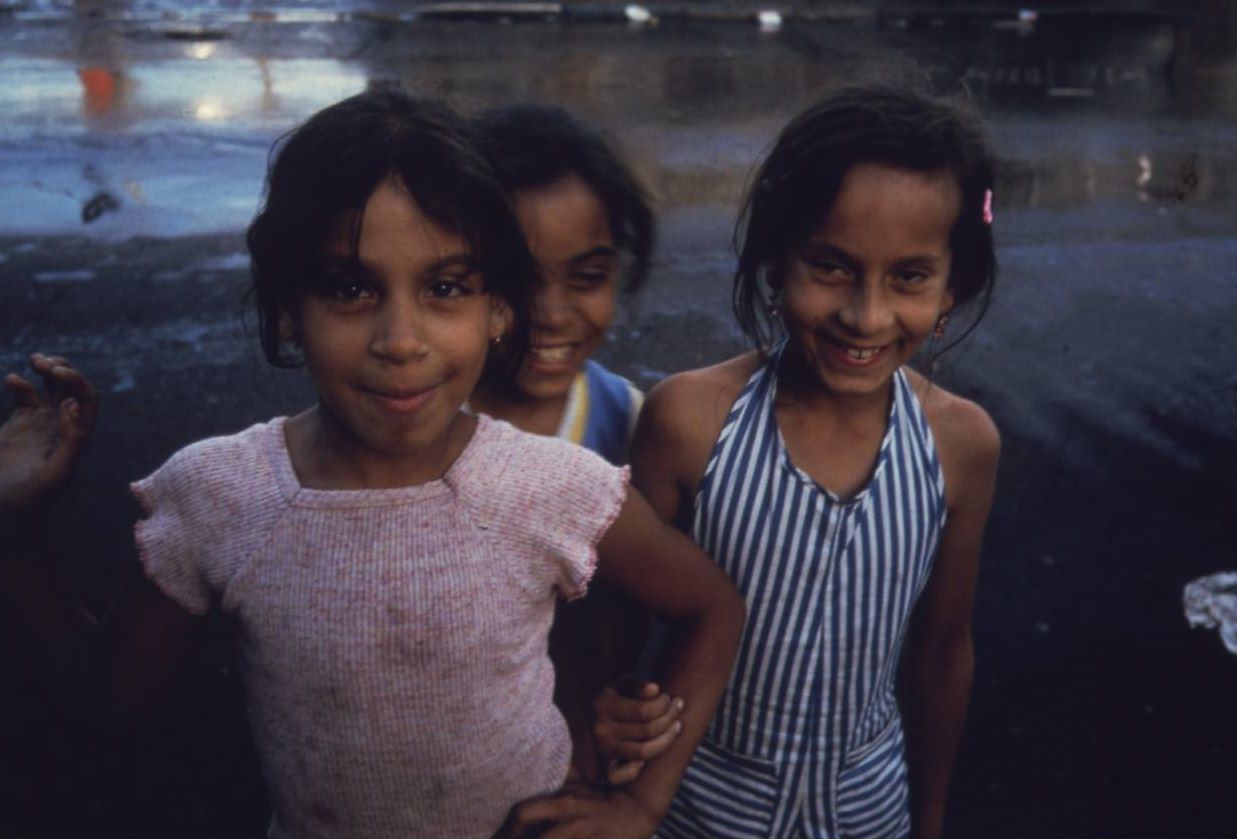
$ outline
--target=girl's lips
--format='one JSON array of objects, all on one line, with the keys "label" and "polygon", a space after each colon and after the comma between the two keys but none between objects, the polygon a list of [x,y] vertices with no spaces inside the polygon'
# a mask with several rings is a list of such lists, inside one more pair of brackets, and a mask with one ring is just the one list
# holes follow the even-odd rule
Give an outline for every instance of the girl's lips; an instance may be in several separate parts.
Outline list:
[{"label": "girl's lips", "polygon": [[422,391],[388,391],[368,390],[383,408],[393,413],[403,414],[416,412],[426,405],[432,398],[436,390],[436,386]]},{"label": "girl's lips", "polygon": [[528,364],[534,371],[549,374],[559,374],[572,371],[574,367],[574,360],[577,345],[573,344],[550,346],[536,346],[530,347],[527,359]]}]

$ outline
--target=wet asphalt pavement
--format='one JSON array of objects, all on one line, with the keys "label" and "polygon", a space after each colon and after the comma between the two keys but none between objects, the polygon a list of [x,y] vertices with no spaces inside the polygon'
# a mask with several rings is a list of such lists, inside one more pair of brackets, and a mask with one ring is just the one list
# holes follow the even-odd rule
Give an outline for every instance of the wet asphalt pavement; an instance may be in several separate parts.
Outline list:
[{"label": "wet asphalt pavement", "polygon": [[[102,388],[105,409],[80,479],[57,509],[56,539],[67,583],[89,607],[104,609],[133,560],[128,534],[135,512],[123,489],[187,442],[300,408],[311,396],[298,375],[264,367],[247,313],[243,227],[255,208],[270,142],[316,108],[375,83],[443,97],[466,112],[525,97],[563,102],[614,134],[658,198],[663,233],[650,285],[625,309],[601,358],[644,385],[743,348],[729,314],[729,226],[750,167],[784,121],[825,87],[850,79],[905,79],[973,94],[1000,156],[996,228],[1002,272],[992,309],[972,337],[938,363],[938,381],[985,404],[1002,430],[1005,450],[976,604],[977,682],[951,803],[949,836],[1042,839],[1229,839],[1237,835],[1237,662],[1212,631],[1188,629],[1181,610],[1182,586],[1200,575],[1237,567],[1237,343],[1227,333],[1237,306],[1237,17],[1041,16],[1033,26],[1009,14],[802,21],[766,33],[749,23],[664,20],[659,24],[403,20],[389,7],[369,16],[317,3],[280,16],[240,2],[199,7],[193,15],[153,1],[133,4],[48,3],[0,8],[0,368],[15,371],[35,348],[69,354]],[[220,622],[157,716],[126,749],[95,754],[55,726],[0,650],[0,836],[262,836],[266,807],[243,720],[242,699]]]}]

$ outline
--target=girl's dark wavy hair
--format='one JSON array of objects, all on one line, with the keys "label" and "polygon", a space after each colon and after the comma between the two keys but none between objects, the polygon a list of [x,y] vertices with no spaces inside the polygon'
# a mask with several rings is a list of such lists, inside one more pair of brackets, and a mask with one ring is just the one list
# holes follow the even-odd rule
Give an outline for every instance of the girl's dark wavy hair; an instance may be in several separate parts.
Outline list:
[{"label": "girl's dark wavy hair", "polygon": [[611,144],[597,131],[560,107],[524,102],[487,111],[475,119],[483,149],[511,194],[548,186],[569,175],[576,175],[596,194],[606,212],[615,246],[628,255],[624,273],[624,290],[632,294],[642,285],[647,275],[656,236],[655,219],[645,191]]},{"label": "girl's dark wavy hair", "polygon": [[315,262],[340,223],[350,224],[355,258],[364,208],[371,194],[386,179],[395,178],[404,185],[420,210],[439,226],[465,238],[488,293],[496,294],[509,306],[513,316],[502,359],[515,371],[529,339],[529,293],[536,270],[503,185],[479,147],[472,127],[445,105],[386,89],[373,89],[343,100],[316,113],[277,144],[267,177],[263,206],[247,230],[252,276],[251,290],[257,302],[261,346],[268,361],[278,367],[298,367],[304,360],[281,336],[280,314],[295,316],[300,302],[313,285]]},{"label": "girl's dark wavy hair", "polygon": [[829,212],[847,172],[858,163],[876,163],[922,173],[949,173],[961,189],[961,208],[950,234],[952,260],[949,281],[956,307],[976,300],[976,309],[968,327],[947,346],[953,346],[974,328],[988,308],[995,280],[996,264],[991,226],[984,219],[985,192],[993,188],[993,158],[978,118],[958,105],[903,89],[884,85],[848,87],[832,93],[791,120],[757,170],[744,202],[733,236],[738,257],[731,304],[742,330],[760,348],[771,346],[779,328],[768,307],[779,286],[788,257],[803,245]]}]

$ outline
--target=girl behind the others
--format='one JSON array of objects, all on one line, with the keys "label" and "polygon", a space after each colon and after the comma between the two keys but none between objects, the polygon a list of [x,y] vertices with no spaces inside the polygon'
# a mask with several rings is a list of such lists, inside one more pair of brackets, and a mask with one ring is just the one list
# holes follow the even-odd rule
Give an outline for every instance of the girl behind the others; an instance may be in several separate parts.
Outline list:
[{"label": "girl behind the others", "polygon": [[[509,191],[538,272],[533,298],[531,347],[514,378],[484,377],[471,401],[475,408],[532,433],[551,435],[588,447],[614,464],[625,464],[643,395],[632,383],[590,358],[606,338],[620,300],[620,290],[629,300],[645,283],[655,240],[655,218],[643,187],[611,142],[586,122],[554,105],[523,103],[490,110],[475,120],[483,149]],[[636,625],[638,617],[626,599],[601,585],[588,600],[559,606],[550,647],[560,677],[555,696],[571,723],[581,755],[581,771],[591,775],[589,714],[594,695],[634,665],[643,632],[605,632],[603,626]],[[662,724],[672,725],[683,703],[649,684],[642,695],[658,698],[647,710]],[[628,778],[634,766],[610,779]],[[678,729],[667,728],[664,740],[673,737]]]},{"label": "girl behind the others", "polygon": [[476,120],[483,149],[509,191],[539,273],[533,301],[531,346],[516,376],[512,380],[483,381],[472,402],[483,411],[533,433],[552,435],[586,446],[616,464],[627,463],[629,440],[644,396],[630,383],[590,358],[603,342],[615,315],[620,290],[633,295],[646,279],[655,235],[655,220],[642,187],[614,149],[597,131],[558,107],[523,103],[487,112]]},{"label": "girl behind the others", "polygon": [[[985,410],[915,373],[907,364],[926,343],[934,355],[951,339],[950,314],[969,303],[985,309],[996,271],[992,240],[992,159],[977,121],[957,108],[897,89],[866,87],[838,91],[791,120],[762,164],[746,199],[736,240],[741,243],[733,297],[736,316],[757,349],[716,366],[673,376],[651,391],[633,448],[634,480],[665,520],[690,523],[690,534],[735,581],[748,602],[749,620],[730,685],[658,837],[886,839],[940,836],[949,780],[972,683],[971,609],[983,531],[991,503],[999,449],[999,434]],[[601,709],[604,750],[621,754],[645,734],[622,728],[638,704],[610,697]]]},{"label": "girl behind the others", "polygon": [[[625,471],[584,450],[463,411],[496,341],[523,349],[533,267],[506,196],[465,123],[444,107],[391,92],[368,92],[318,112],[282,145],[270,173],[264,207],[248,231],[263,350],[273,364],[304,363],[318,400],[305,412],[190,445],[133,488],[148,512],[135,534],[143,572],[109,621],[109,638],[93,640],[52,585],[33,531],[48,496],[69,474],[95,414],[94,389],[64,358],[35,355],[30,363],[43,389],[11,374],[6,381],[19,406],[0,431],[0,530],[24,551],[0,569],[10,617],[25,620],[19,642],[59,696],[113,719],[138,716],[201,631],[205,613],[220,608],[234,619],[253,729],[273,807],[272,837],[406,837],[488,839],[519,800],[556,791],[567,777],[571,744],[562,717],[551,703],[552,673],[545,646],[557,596],[581,597],[594,574],[679,626],[681,652],[667,681],[691,702],[669,760],[624,793],[566,792],[552,800],[570,811],[544,819],[591,836],[651,834],[723,687],[741,626],[742,605],[722,574],[686,540],[661,524],[639,493],[627,491]],[[518,809],[509,826],[517,832],[542,819],[536,802]],[[88,675],[100,657],[108,674],[101,689]]]}]

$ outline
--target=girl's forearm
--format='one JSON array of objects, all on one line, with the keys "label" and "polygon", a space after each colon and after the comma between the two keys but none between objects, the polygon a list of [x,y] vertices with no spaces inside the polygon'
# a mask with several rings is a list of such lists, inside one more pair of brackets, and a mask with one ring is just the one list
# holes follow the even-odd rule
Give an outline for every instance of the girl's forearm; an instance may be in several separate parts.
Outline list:
[{"label": "girl's forearm", "polygon": [[951,775],[965,723],[973,679],[974,662],[972,642],[968,638],[934,654],[918,654],[905,673],[904,717],[913,839],[937,839],[942,832]]},{"label": "girl's forearm", "polygon": [[95,732],[102,727],[102,653],[101,640],[95,620],[78,605],[52,571],[50,553],[39,527],[27,524],[14,526],[11,521],[5,529],[4,542],[11,552],[0,565],[0,629],[9,647],[14,650],[37,686],[64,719],[84,731]]},{"label": "girl's forearm", "polygon": [[167,680],[180,663],[199,622],[165,597],[143,576],[136,572],[103,624],[81,607],[57,575],[41,526],[20,528],[20,540],[3,542],[10,547],[21,544],[0,562],[0,637],[15,651],[38,691],[42,692],[59,716],[85,739],[109,742],[130,732],[163,692]]},{"label": "girl's forearm", "polygon": [[661,682],[663,690],[686,701],[680,717],[682,732],[665,752],[649,763],[628,789],[658,824],[669,809],[680,779],[698,744],[704,735],[727,684],[742,632],[745,610],[742,599],[731,590],[716,598],[717,605],[696,619],[672,623],[667,638],[668,647]]}]

